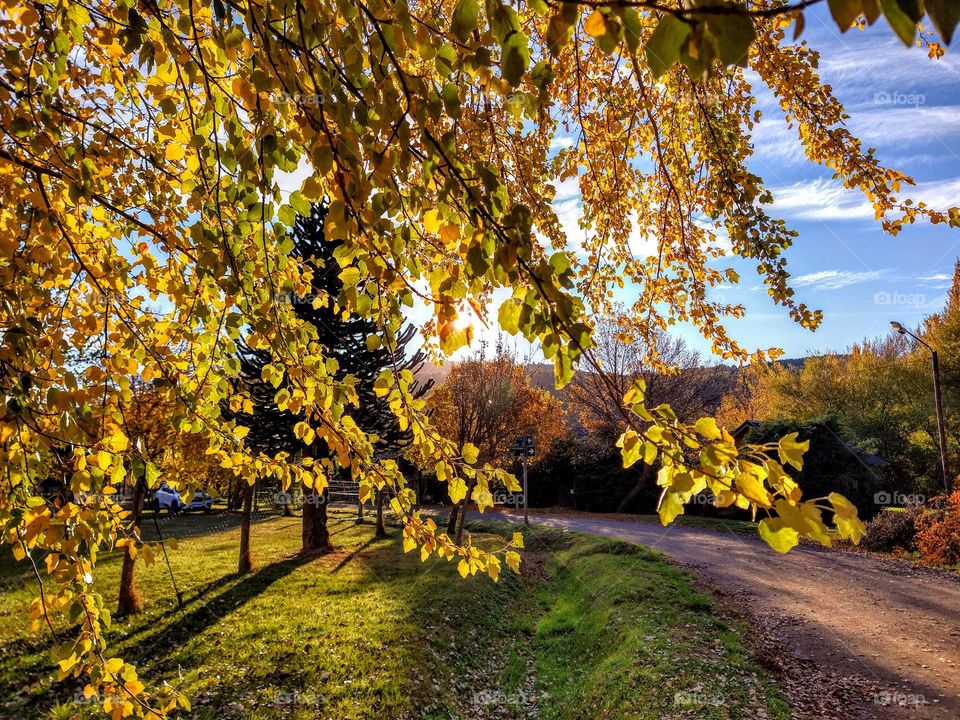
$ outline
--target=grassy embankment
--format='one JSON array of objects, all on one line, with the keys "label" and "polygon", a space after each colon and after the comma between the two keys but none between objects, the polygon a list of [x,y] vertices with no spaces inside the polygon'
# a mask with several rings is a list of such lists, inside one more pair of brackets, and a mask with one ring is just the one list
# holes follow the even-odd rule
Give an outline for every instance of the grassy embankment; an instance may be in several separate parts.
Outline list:
[{"label": "grassy embankment", "polygon": [[[623,543],[541,529],[528,531],[523,577],[506,570],[498,585],[480,577],[461,581],[452,564],[434,559],[421,565],[416,553],[402,555],[396,530],[389,540],[373,542],[371,526],[355,526],[350,515],[334,511],[331,526],[338,552],[319,558],[298,558],[299,518],[260,515],[252,531],[257,572],[242,578],[234,576],[239,520],[233,515],[192,516],[161,521],[164,533],[180,539],[169,558],[186,606],[179,610],[164,561],[138,569],[139,586],[148,604],[144,615],[115,621],[110,633],[111,652],[136,661],[146,682],[168,681],[192,698],[196,718],[330,718],[335,720],[405,718],[697,718],[790,717],[781,695],[745,648],[742,625],[717,614],[709,599],[695,589],[690,576],[655,553]],[[0,566],[0,718],[97,717],[96,705],[76,701],[81,685],[51,682],[47,634],[28,634],[24,609],[36,590],[26,567],[4,554]],[[121,562],[116,554],[102,558],[96,581],[114,601]],[[510,528],[488,523],[471,526],[478,537],[495,545]]]}]

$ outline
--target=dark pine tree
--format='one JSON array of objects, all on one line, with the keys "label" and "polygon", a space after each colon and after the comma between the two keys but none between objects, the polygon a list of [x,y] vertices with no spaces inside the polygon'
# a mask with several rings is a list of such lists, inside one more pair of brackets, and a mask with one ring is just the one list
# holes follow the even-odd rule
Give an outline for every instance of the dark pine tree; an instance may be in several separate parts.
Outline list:
[{"label": "dark pine tree", "polygon": [[[345,315],[333,307],[344,289],[339,275],[342,270],[333,254],[339,243],[327,241],[324,235],[325,206],[315,204],[309,217],[298,216],[291,234],[293,245],[291,258],[313,269],[312,296],[291,298],[297,317],[313,325],[326,356],[338,362],[337,380],[353,375],[360,406],[348,410],[361,429],[380,438],[375,451],[387,455],[397,455],[410,440],[410,433],[402,431],[384,399],[376,397],[373,386],[381,370],[395,366],[416,373],[424,364],[424,354],[419,350],[407,356],[407,346],[416,334],[413,326],[406,326],[397,335],[396,349],[390,352],[382,342],[372,349],[366,340],[370,335],[380,336],[380,330],[373,321],[358,315]],[[262,380],[262,368],[273,361],[269,352],[250,348],[241,341],[239,348],[240,373],[254,406],[253,416],[237,417],[241,423],[251,428],[246,441],[257,449],[272,453],[286,451],[294,455],[309,453],[320,459],[326,451],[319,439],[308,447],[294,435],[294,426],[302,417],[278,409],[274,399],[277,389]],[[305,487],[302,511],[302,552],[327,552],[333,549],[327,529],[326,498]],[[314,297],[325,295],[331,300],[326,305],[314,307]],[[415,394],[421,397],[429,388],[433,381],[415,387]],[[379,521],[378,533],[384,529]]]}]

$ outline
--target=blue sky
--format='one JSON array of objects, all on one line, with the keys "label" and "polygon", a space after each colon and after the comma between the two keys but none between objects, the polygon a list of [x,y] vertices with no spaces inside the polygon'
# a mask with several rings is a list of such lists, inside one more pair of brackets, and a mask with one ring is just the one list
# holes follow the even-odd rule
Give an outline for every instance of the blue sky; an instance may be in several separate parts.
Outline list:
[{"label": "blue sky", "polygon": [[[741,273],[740,286],[720,290],[724,298],[744,303],[748,317],[727,325],[747,347],[780,346],[789,358],[820,351],[841,351],[862,338],[886,334],[893,318],[911,326],[942,307],[955,261],[960,254],[960,231],[925,225],[911,226],[895,238],[883,234],[861,194],[844,190],[827,172],[804,159],[794,131],[787,128],[766,89],[758,95],[765,117],[755,138],[756,154],[752,166],[778,199],[773,209],[800,233],[788,256],[798,299],[824,311],[824,322],[815,333],[800,328],[769,300],[755,272],[745,263],[732,263]],[[960,60],[950,52],[940,61],[930,61],[924,49],[905,47],[882,22],[865,31],[838,32],[824,6],[808,11],[805,38],[822,53],[820,75],[851,114],[847,125],[869,147],[875,147],[881,161],[914,177],[918,186],[905,194],[942,209],[960,203]],[[707,345],[692,332],[683,336],[704,351]]]},{"label": "blue sky", "polygon": [[[815,333],[797,326],[767,295],[753,264],[729,257],[716,262],[718,267],[734,267],[740,275],[739,285],[714,289],[718,299],[746,306],[746,318],[725,323],[733,335],[747,350],[781,347],[787,357],[844,350],[857,341],[887,334],[892,319],[913,327],[942,307],[956,259],[960,256],[960,231],[926,225],[910,226],[895,238],[884,234],[873,218],[873,213],[859,193],[847,191],[827,171],[805,160],[795,130],[788,127],[768,90],[757,80],[754,87],[764,119],[753,134],[756,152],[751,164],[777,198],[773,210],[800,234],[787,256],[798,300],[824,311],[824,322]],[[905,47],[883,20],[865,31],[851,30],[841,35],[823,4],[807,11],[804,39],[821,52],[820,74],[849,112],[848,127],[869,146],[877,149],[880,161],[913,177],[918,185],[904,194],[940,209],[960,204],[960,55],[950,52],[940,61],[929,60],[925,49]],[[555,207],[575,247],[581,205],[576,180],[558,186]],[[484,330],[474,318],[475,348],[482,337],[491,340],[496,334],[496,305],[511,294],[507,291],[497,291],[489,315],[491,326]],[[681,328],[677,333],[707,356],[710,345],[692,328]],[[429,316],[430,310],[420,305],[409,314],[415,324]],[[298,187],[307,169],[292,175],[291,187]]]},{"label": "blue sky", "polygon": [[[795,128],[789,128],[771,94],[753,73],[749,73],[764,117],[754,133],[755,154],[750,168],[763,178],[776,199],[772,211],[800,234],[787,255],[798,300],[824,312],[824,321],[816,332],[802,328],[770,300],[753,263],[729,256],[716,262],[717,268],[733,267],[740,274],[740,284],[713,289],[716,299],[745,305],[746,318],[726,321],[727,330],[748,350],[782,347],[787,358],[848,349],[855,342],[888,334],[891,319],[916,327],[926,316],[942,308],[960,249],[960,231],[926,224],[910,226],[894,237],[884,234],[861,193],[845,190],[830,172],[805,159]],[[907,48],[882,21],[864,31],[853,30],[840,34],[824,6],[808,10],[804,39],[821,52],[820,76],[849,112],[848,128],[868,146],[875,148],[881,162],[914,178],[918,186],[905,189],[904,195],[939,209],[960,205],[960,57],[949,52],[939,62],[930,59],[925,48]],[[573,248],[582,232],[576,226],[582,207],[576,180],[559,183],[554,204]],[[708,359],[711,345],[691,326],[674,330]],[[477,331],[477,337],[491,339],[497,328]],[[623,299],[628,304],[636,294],[627,288]],[[496,293],[493,304],[510,294]]]}]

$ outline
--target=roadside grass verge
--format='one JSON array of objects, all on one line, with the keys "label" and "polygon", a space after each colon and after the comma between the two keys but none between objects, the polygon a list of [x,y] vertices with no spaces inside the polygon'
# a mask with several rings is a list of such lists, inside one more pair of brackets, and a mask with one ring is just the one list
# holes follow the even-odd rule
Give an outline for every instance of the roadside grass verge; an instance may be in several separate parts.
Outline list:
[{"label": "roadside grass verge", "polygon": [[[674,525],[685,527],[700,528],[719,531],[730,531],[754,536],[758,535],[757,524],[747,519],[682,514],[673,521]],[[531,509],[529,514],[534,517],[541,514],[562,516],[598,518],[608,521],[629,522],[646,522],[662,524],[657,514],[607,513],[597,513],[575,510],[565,507]],[[508,506],[497,507],[498,512],[511,515],[522,515],[522,510],[517,510]]]},{"label": "roadside grass verge", "polygon": [[[708,596],[698,590],[691,574],[668,562],[662,553],[624,542],[540,527],[525,532],[528,552],[540,561],[549,580],[536,589],[538,611],[527,644],[516,646],[536,668],[536,717],[548,720],[619,718],[791,718],[790,709],[781,693],[757,663],[745,640],[748,629],[743,621],[722,615]],[[504,692],[525,692],[511,675],[503,675]],[[496,524],[476,524],[491,532]],[[515,659],[508,667],[523,665]]]},{"label": "roadside grass verge", "polygon": [[[386,541],[374,541],[371,525],[355,526],[351,512],[333,511],[330,524],[337,551],[322,557],[299,557],[299,517],[259,514],[251,530],[256,572],[236,577],[238,517],[227,514],[160,519],[164,535],[180,539],[169,555],[172,572],[185,604],[178,608],[170,574],[161,556],[151,567],[138,562],[138,585],[148,608],[142,615],[115,620],[108,634],[112,653],[137,662],[147,683],[168,682],[191,698],[195,718],[462,719],[691,718],[789,717],[781,696],[746,650],[743,627],[718,615],[687,573],[667,563],[661,555],[631,545],[541,528],[528,529],[522,577],[505,570],[498,584],[481,577],[462,581],[451,563],[435,559],[420,563],[418,553],[402,554],[396,528]],[[26,606],[37,590],[28,568],[3,552],[0,570],[0,717],[65,719],[101,717],[96,701],[83,701],[81,683],[53,683],[46,633],[27,634]],[[114,607],[120,568],[120,554],[102,556],[96,581]],[[476,541],[495,546],[517,528],[495,523],[469,523]],[[151,520],[143,528],[148,537],[156,536]]]}]

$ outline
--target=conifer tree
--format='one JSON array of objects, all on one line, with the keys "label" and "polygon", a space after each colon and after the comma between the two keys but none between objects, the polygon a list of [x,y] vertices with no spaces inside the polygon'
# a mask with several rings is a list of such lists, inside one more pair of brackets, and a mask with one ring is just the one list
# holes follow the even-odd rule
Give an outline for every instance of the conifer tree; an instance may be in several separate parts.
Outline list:
[{"label": "conifer tree", "polygon": [[[316,329],[316,341],[323,346],[324,355],[337,361],[336,379],[354,378],[359,405],[351,410],[354,420],[365,432],[378,436],[377,451],[397,455],[409,441],[409,432],[403,431],[386,402],[376,396],[373,386],[381,371],[394,366],[416,373],[424,364],[424,354],[418,350],[407,357],[407,347],[416,333],[409,324],[397,335],[394,349],[388,349],[375,322],[364,317],[344,313],[338,301],[342,291],[341,268],[333,256],[338,243],[327,241],[324,235],[325,206],[315,203],[309,216],[298,216],[290,236],[293,246],[290,258],[312,269],[312,293],[307,296],[291,296],[289,300],[297,317],[310,323]],[[327,450],[319,440],[308,445],[295,435],[294,427],[300,418],[288,411],[279,409],[275,397],[278,389],[262,379],[263,368],[274,360],[269,352],[251,348],[241,341],[239,353],[240,374],[253,405],[253,413],[239,420],[251,429],[246,439],[251,446],[273,453],[285,450],[293,455],[310,455],[319,460]],[[302,552],[327,552],[333,549],[327,529],[327,493],[321,494],[305,486],[302,513]],[[417,387],[416,396],[423,396],[433,381]],[[378,531],[383,532],[382,523],[378,522]]]}]

